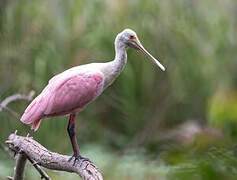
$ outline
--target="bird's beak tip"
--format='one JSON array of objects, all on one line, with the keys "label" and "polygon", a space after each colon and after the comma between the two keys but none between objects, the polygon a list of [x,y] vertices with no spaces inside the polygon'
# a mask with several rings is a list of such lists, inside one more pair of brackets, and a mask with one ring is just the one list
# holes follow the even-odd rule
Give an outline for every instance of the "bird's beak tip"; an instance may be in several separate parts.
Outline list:
[{"label": "bird's beak tip", "polygon": [[165,71],[166,69],[162,64],[149,53],[142,45],[138,39],[134,39],[133,42],[134,42],[136,46],[135,47],[140,50],[144,53],[149,57],[150,57],[153,62],[158,66],[159,66],[162,71]]}]

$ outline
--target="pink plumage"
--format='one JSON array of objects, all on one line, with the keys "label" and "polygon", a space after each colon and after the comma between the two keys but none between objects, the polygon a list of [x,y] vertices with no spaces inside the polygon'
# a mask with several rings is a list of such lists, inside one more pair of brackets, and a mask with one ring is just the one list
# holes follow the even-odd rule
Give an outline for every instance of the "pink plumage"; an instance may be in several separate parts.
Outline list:
[{"label": "pink plumage", "polygon": [[83,109],[87,104],[98,96],[102,92],[103,86],[103,82],[104,78],[102,74],[98,72],[77,73],[65,71],[65,72],[58,75],[52,78],[49,83],[38,97],[35,98],[25,111],[21,119],[22,122],[28,124],[32,124],[31,128],[36,131],[39,127],[41,120],[46,117],[50,117],[55,116],[68,114],[77,112]]}]

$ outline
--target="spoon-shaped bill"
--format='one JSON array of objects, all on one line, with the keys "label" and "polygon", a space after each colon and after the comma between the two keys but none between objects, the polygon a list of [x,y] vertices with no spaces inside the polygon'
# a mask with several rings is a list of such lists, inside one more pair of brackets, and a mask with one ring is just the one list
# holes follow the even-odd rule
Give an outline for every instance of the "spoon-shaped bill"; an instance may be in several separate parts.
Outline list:
[{"label": "spoon-shaped bill", "polygon": [[150,57],[152,61],[164,71],[165,71],[165,67],[156,59],[146,50],[138,40],[134,40],[136,41],[133,41],[140,50],[149,57]]}]

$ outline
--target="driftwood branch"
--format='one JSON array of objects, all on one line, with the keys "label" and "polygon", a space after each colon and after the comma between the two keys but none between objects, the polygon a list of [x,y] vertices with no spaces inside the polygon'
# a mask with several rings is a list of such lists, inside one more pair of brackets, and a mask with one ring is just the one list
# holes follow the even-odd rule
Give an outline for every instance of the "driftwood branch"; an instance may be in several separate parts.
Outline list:
[{"label": "driftwood branch", "polygon": [[73,165],[74,161],[68,162],[70,156],[62,155],[48,150],[40,144],[34,140],[33,139],[32,137],[27,137],[19,136],[15,134],[11,134],[6,142],[8,145],[9,143],[10,148],[17,152],[24,152],[26,156],[30,158],[33,162],[37,162],[38,165],[49,169],[63,171],[72,172],[76,173],[80,176],[81,176],[83,180],[103,180],[102,175],[94,164],[88,160],[83,159],[78,161]]}]

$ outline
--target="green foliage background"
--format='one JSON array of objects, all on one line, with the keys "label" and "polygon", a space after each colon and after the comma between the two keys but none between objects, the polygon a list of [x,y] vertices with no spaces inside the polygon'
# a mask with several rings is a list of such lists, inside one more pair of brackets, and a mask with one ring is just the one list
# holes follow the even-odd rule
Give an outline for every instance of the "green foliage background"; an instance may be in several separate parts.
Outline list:
[{"label": "green foliage background", "polygon": [[[147,49],[164,64],[168,71],[162,72],[156,67],[140,52],[128,49],[128,62],[124,71],[112,86],[105,91],[102,95],[77,117],[77,135],[82,154],[87,156],[94,161],[103,172],[105,179],[202,179],[237,179],[236,143],[237,137],[237,34],[237,1],[231,0],[175,0],[157,0],[149,1],[141,0],[121,1],[98,0],[94,1],[58,0],[10,0],[1,0],[0,5],[0,100],[15,93],[28,93],[32,88],[38,95],[52,76],[73,66],[93,62],[104,62],[114,59],[114,40],[117,34],[125,28],[130,28],[136,31],[140,40]],[[60,117],[43,120],[38,133],[33,133],[28,127],[5,112],[0,112],[0,141],[4,142],[10,133],[18,129],[19,134],[25,135],[29,132],[42,144],[52,151],[71,154],[71,146],[66,131],[67,117]],[[0,149],[0,179],[12,174],[14,163]],[[21,101],[9,104],[9,107],[22,114],[28,103]],[[66,173],[49,172],[53,179],[76,178]],[[38,175],[32,167],[27,167],[26,179],[39,179]]]}]

